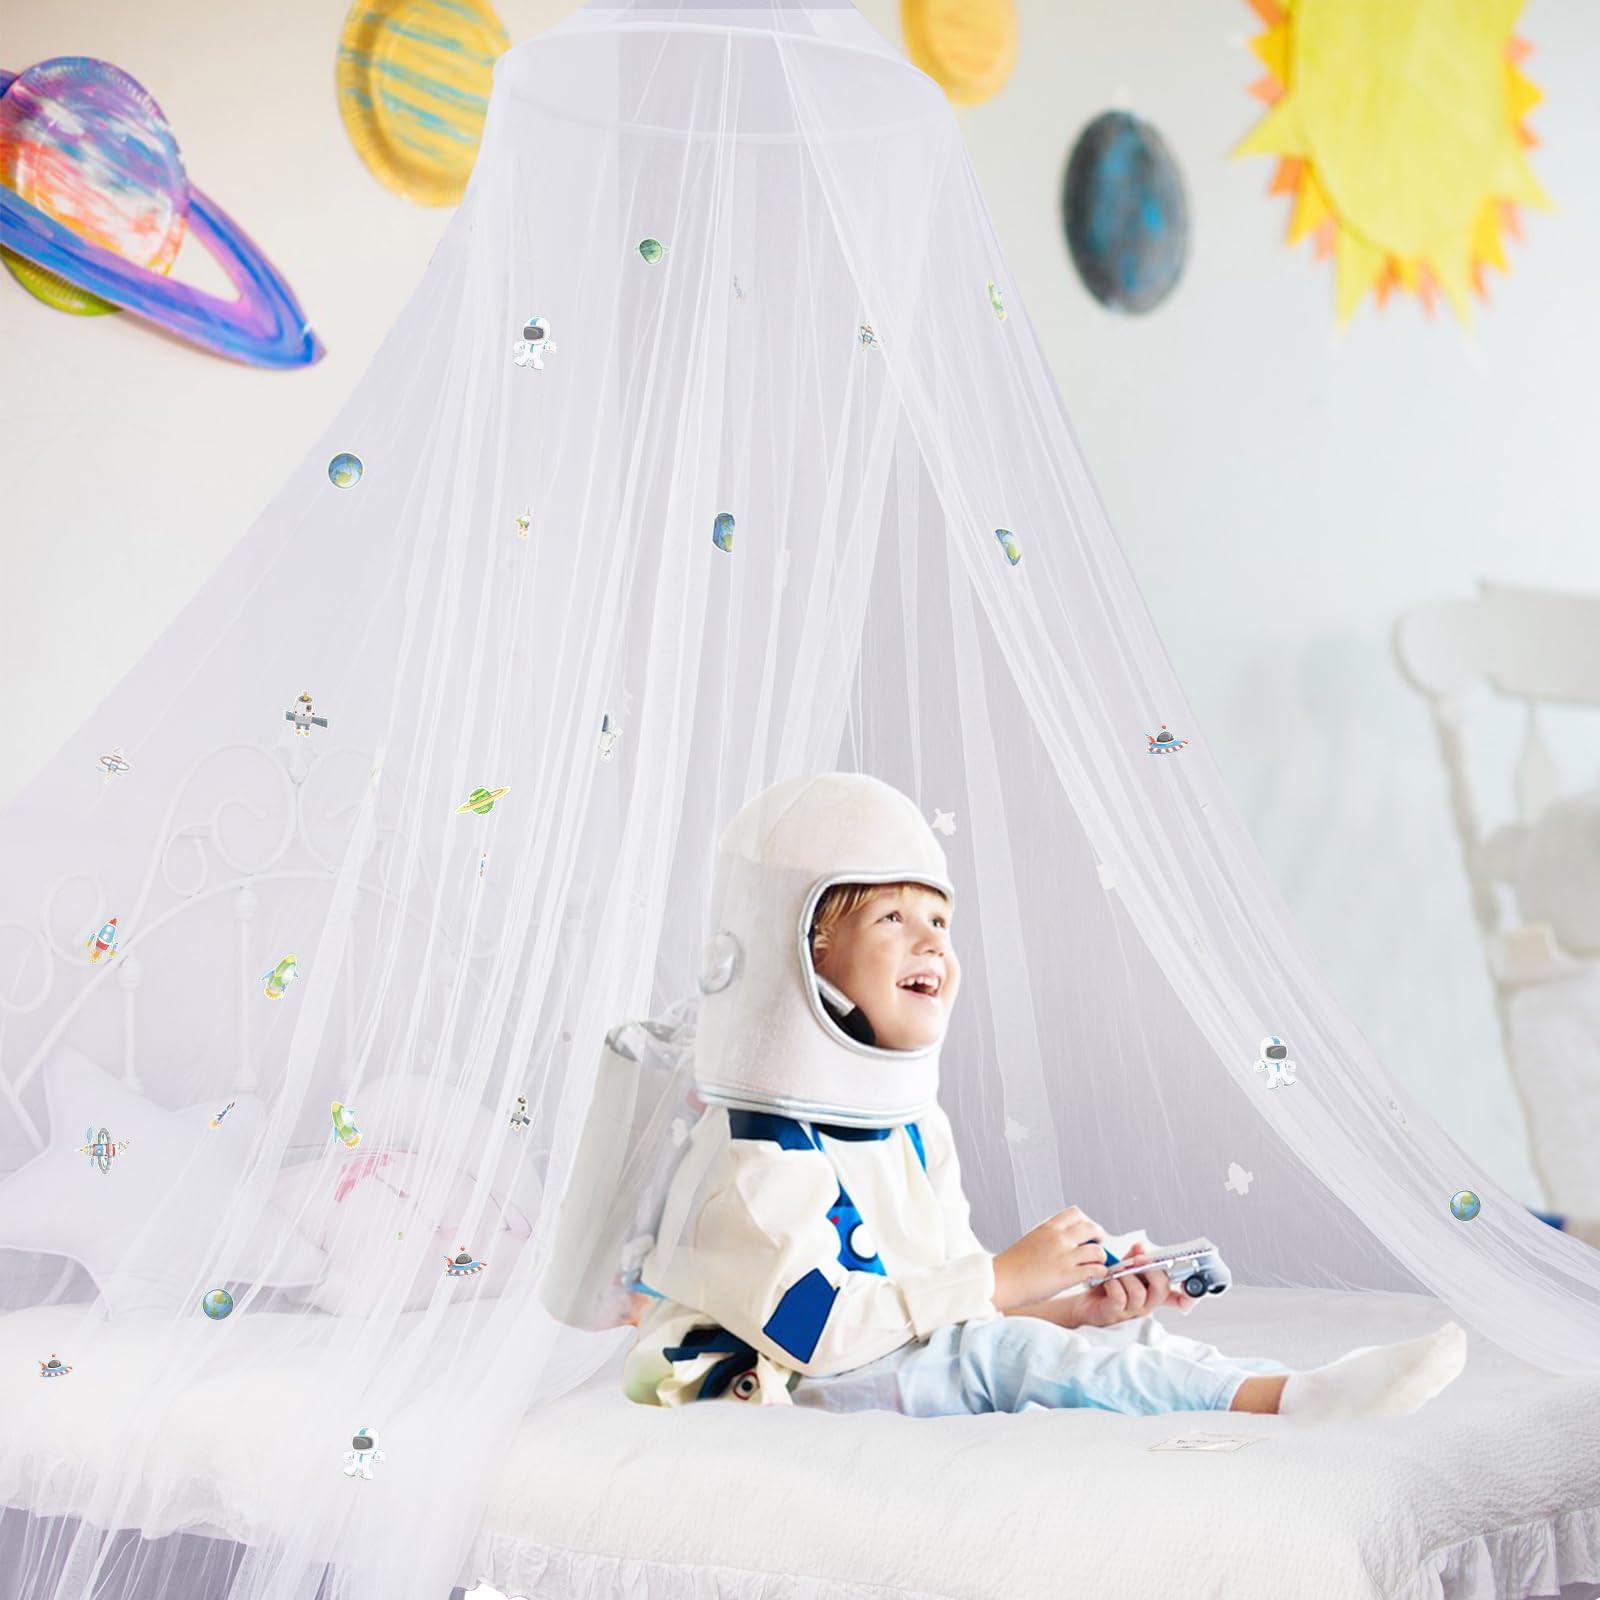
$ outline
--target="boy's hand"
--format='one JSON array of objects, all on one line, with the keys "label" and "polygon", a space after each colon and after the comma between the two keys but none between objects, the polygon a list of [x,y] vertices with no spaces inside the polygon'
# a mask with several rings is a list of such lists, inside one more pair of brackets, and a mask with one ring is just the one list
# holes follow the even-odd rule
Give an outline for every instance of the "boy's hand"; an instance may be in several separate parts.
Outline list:
[{"label": "boy's hand", "polygon": [[[1071,1316],[1073,1325],[1106,1327],[1137,1317],[1147,1315],[1159,1306],[1175,1307],[1186,1312],[1198,1302],[1178,1288],[1173,1287],[1165,1269],[1157,1266],[1146,1272],[1132,1273],[1108,1280],[1063,1305],[1063,1312]],[[1121,1264],[1130,1264],[1151,1253],[1143,1243],[1133,1246],[1121,1260]]]},{"label": "boy's hand", "polygon": [[1105,1252],[1098,1242],[1106,1231],[1074,1205],[1047,1219],[994,1259],[995,1286],[993,1304],[1003,1313],[1047,1298],[1096,1276],[1105,1269]]}]

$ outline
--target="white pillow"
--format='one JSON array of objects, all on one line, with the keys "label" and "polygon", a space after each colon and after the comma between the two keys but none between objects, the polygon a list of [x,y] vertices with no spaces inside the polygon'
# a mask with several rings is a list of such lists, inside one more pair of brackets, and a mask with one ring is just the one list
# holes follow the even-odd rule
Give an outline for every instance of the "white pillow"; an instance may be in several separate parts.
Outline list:
[{"label": "white pillow", "polygon": [[[426,1156],[394,1146],[376,1148],[365,1135],[360,1145],[284,1171],[274,1190],[274,1199],[327,1255],[330,1269],[316,1285],[294,1297],[337,1314],[363,1314],[394,1269],[382,1264],[386,1253],[394,1264],[414,1263],[401,1307],[407,1311],[427,1305],[449,1262],[463,1246],[486,1267],[471,1278],[475,1295],[493,1295],[507,1279],[532,1231],[532,1219],[498,1196],[493,1196],[469,1236],[462,1229],[472,1203],[475,1181],[471,1174],[457,1173],[442,1198],[432,1204],[433,1215],[419,1217],[416,1209],[428,1178]],[[425,1231],[431,1240],[425,1249],[417,1241]]]},{"label": "white pillow", "polygon": [[[77,1261],[91,1275],[111,1317],[169,1312],[223,1283],[256,1283],[280,1287],[310,1286],[323,1274],[327,1260],[275,1206],[268,1205],[244,1243],[216,1271],[217,1282],[195,1286],[210,1252],[213,1232],[264,1129],[265,1109],[255,1097],[241,1096],[217,1128],[210,1126],[216,1102],[171,1112],[135,1092],[71,1046],[63,1045],[42,1070],[49,1125],[47,1146],[35,1159],[0,1182],[0,1249],[47,1252]],[[128,1146],[114,1155],[104,1173],[80,1149],[102,1129]]]}]

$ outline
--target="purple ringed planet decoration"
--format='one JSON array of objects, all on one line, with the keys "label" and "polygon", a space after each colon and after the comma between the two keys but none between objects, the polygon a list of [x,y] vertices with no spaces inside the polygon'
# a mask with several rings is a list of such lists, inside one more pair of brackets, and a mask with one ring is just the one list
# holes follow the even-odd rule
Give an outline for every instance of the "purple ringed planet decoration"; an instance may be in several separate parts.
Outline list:
[{"label": "purple ringed planet decoration", "polygon": [[[326,352],[286,283],[229,215],[189,183],[169,125],[155,102],[135,79],[108,62],[88,57],[56,57],[14,73],[0,69],[0,246],[74,291],[146,319],[170,334],[229,359],[272,368],[311,365]],[[210,254],[238,294],[228,301],[165,276],[186,228]]]}]

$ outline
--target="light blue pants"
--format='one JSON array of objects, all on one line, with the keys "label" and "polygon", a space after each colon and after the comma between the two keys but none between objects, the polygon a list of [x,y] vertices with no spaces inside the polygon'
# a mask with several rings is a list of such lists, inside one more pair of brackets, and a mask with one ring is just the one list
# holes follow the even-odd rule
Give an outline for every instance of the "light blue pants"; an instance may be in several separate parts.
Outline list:
[{"label": "light blue pants", "polygon": [[1293,1369],[1267,1358],[1227,1358],[1211,1346],[1170,1332],[1148,1314],[1106,1328],[1066,1329],[1034,1316],[999,1316],[941,1327],[922,1342],[913,1342],[859,1368],[829,1376],[801,1376],[790,1391],[793,1403],[835,1411],[886,1409],[918,1416],[1087,1406],[1135,1415],[1227,1409],[1247,1375],[1285,1375]]}]

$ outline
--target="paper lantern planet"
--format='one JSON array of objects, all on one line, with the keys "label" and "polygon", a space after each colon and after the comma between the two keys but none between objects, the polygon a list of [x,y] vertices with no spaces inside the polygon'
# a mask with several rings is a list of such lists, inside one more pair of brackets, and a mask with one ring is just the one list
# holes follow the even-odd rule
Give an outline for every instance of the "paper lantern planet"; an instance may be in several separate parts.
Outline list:
[{"label": "paper lantern planet", "polygon": [[[127,310],[188,342],[238,362],[277,367],[311,364],[325,352],[287,285],[233,220],[188,181],[170,124],[140,83],[110,63],[90,57],[56,57],[14,73],[0,70],[0,257],[29,291],[55,307],[81,315]],[[193,235],[229,279],[237,298],[223,299],[166,277],[186,233]]]},{"label": "paper lantern planet", "polygon": [[200,1301],[202,1312],[211,1320],[218,1321],[225,1319],[234,1309],[234,1298],[227,1290],[218,1288],[210,1291]]},{"label": "paper lantern planet", "polygon": [[392,191],[419,204],[451,206],[461,199],[478,153],[496,61],[511,42],[493,9],[482,0],[355,0],[345,19],[338,46],[336,84],[340,116],[347,135],[367,169]]},{"label": "paper lantern planet", "polygon": [[1062,187],[1062,213],[1067,244],[1078,275],[1093,297],[1108,309],[1137,314],[1150,311],[1169,296],[1186,264],[1189,234],[1187,199],[1179,170],[1160,134],[1149,124],[1125,112],[1112,111],[1094,118],[1078,137],[1069,159]]},{"label": "paper lantern planet", "polygon": [[914,65],[937,82],[954,105],[973,106],[993,97],[1010,77],[1017,55],[1018,24],[1014,0],[901,0],[901,25],[907,54]]}]

